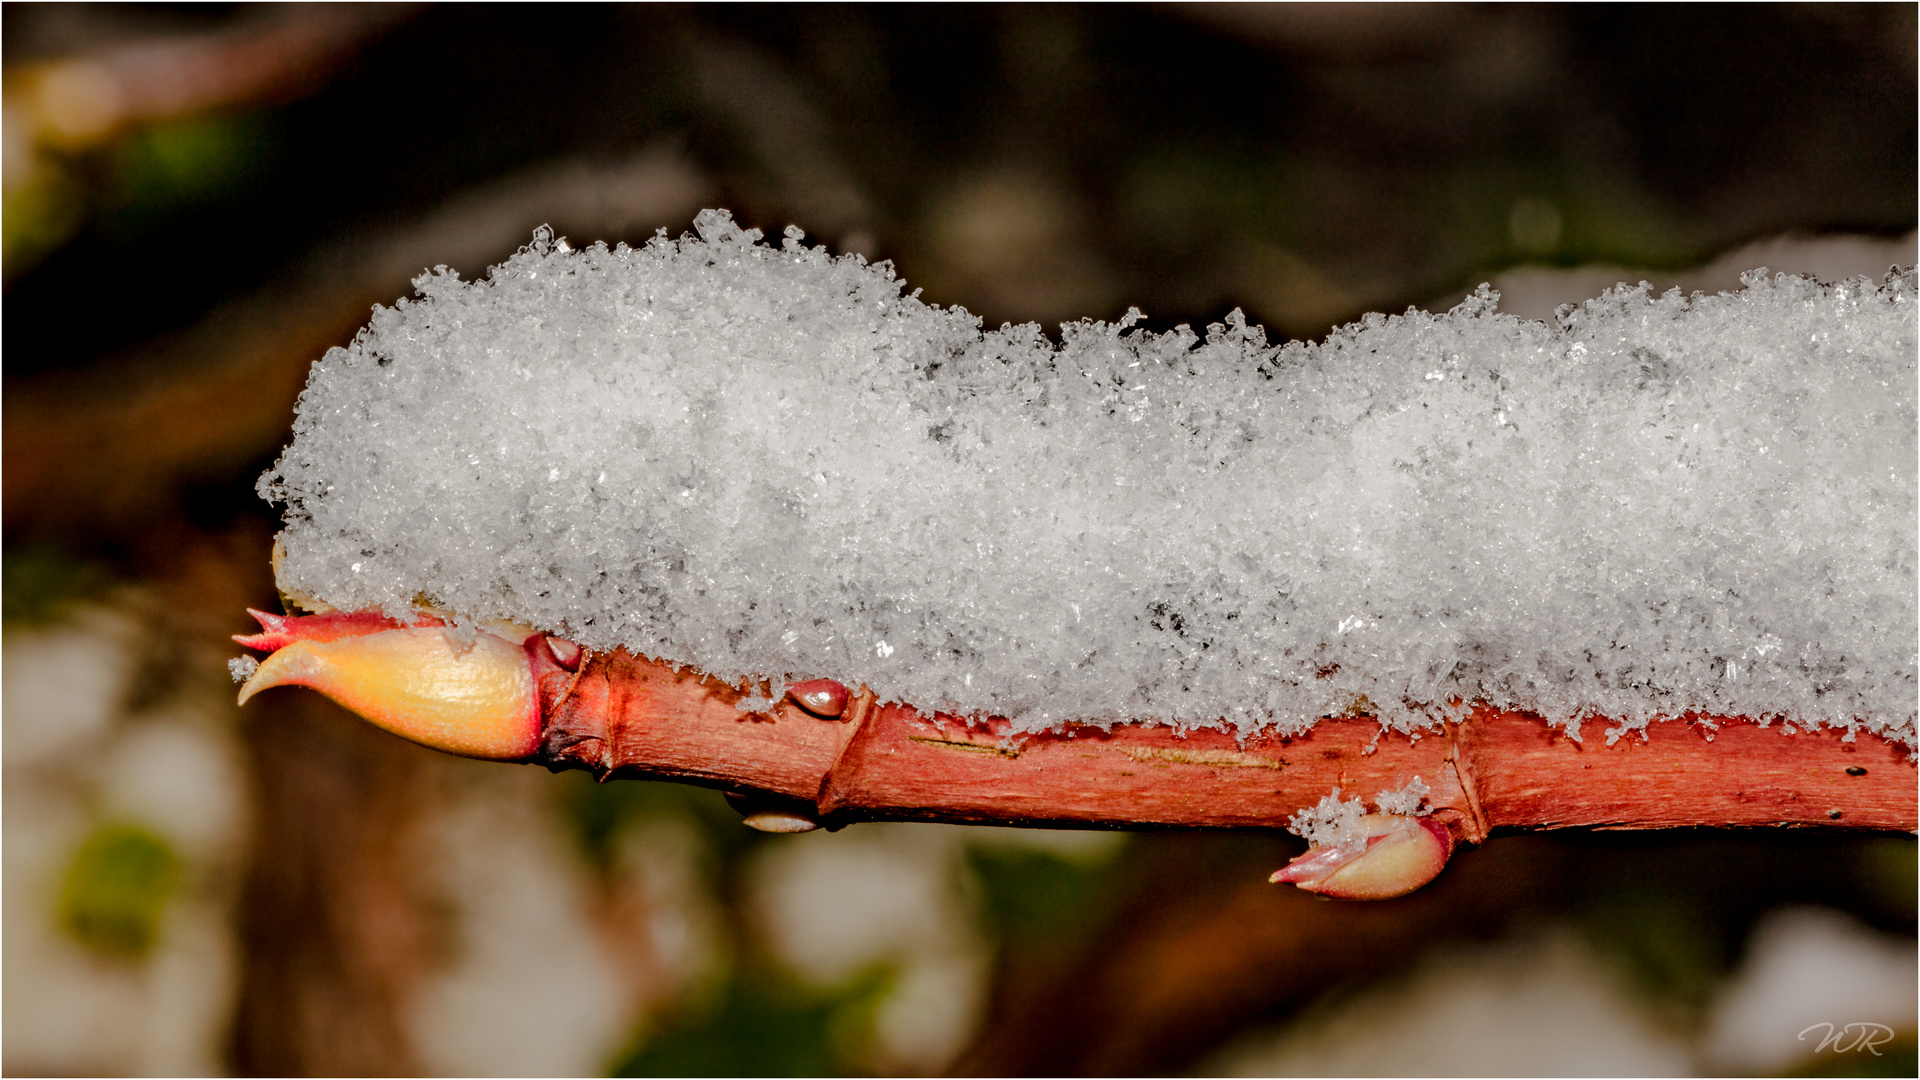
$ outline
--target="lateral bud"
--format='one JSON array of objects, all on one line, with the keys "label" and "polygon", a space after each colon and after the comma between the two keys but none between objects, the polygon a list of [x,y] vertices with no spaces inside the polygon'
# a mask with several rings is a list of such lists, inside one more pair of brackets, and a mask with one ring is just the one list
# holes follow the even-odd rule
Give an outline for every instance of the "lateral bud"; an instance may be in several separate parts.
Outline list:
[{"label": "lateral bud", "polygon": [[787,695],[806,711],[824,719],[842,719],[850,699],[848,688],[838,681],[827,679],[815,679],[794,684],[788,687]]},{"label": "lateral bud", "polygon": [[743,824],[762,832],[787,834],[809,832],[820,828],[820,823],[810,807],[795,800],[738,792],[728,792],[724,794],[728,803],[743,816]]},{"label": "lateral bud", "polygon": [[1406,895],[1432,881],[1446,865],[1454,845],[1450,831],[1430,818],[1376,813],[1359,818],[1359,835],[1339,843],[1313,847],[1270,877],[1272,883],[1291,883],[1302,889],[1332,898],[1363,900],[1388,899]]}]

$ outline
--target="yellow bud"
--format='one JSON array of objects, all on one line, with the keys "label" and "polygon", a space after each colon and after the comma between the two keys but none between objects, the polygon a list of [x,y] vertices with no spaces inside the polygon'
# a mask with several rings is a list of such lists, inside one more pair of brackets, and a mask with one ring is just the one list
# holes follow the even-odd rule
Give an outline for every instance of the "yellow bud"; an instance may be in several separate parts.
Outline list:
[{"label": "yellow bud", "polygon": [[380,727],[417,743],[463,756],[509,761],[530,756],[541,743],[541,719],[531,667],[522,647],[489,633],[479,633],[470,644],[452,631],[440,628],[394,629],[328,641],[296,640],[269,655],[241,688],[239,702],[273,686],[298,685],[316,690]]}]

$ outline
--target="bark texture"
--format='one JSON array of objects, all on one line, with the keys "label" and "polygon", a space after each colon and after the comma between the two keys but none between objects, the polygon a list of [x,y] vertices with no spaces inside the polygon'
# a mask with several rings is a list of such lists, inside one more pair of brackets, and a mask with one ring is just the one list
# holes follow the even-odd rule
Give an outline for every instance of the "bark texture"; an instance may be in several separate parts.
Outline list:
[{"label": "bark texture", "polygon": [[822,720],[787,700],[765,711],[741,712],[746,690],[618,651],[586,657],[577,672],[551,671],[540,679],[546,739],[538,760],[552,768],[585,768],[599,775],[676,779],[805,803],[828,825],[875,819],[1173,826],[1275,826],[1337,787],[1349,798],[1400,788],[1417,774],[1430,786],[1434,815],[1460,839],[1477,843],[1495,828],[1648,828],[1776,825],[1915,830],[1917,773],[1905,746],[1883,739],[1721,717],[1686,716],[1607,743],[1605,721],[1588,721],[1578,742],[1536,717],[1481,707],[1447,730],[1415,738],[1383,731],[1372,718],[1327,718],[1303,736],[1236,739],[1228,733],[1136,725],[1012,737],[1004,719],[971,725],[959,718],[876,701],[863,687],[840,719]]}]

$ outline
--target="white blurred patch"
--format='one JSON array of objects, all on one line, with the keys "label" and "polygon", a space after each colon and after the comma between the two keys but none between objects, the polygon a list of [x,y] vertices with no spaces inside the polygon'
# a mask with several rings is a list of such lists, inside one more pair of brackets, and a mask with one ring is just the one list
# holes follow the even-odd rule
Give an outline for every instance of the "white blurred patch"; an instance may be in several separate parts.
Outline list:
[{"label": "white blurred patch", "polygon": [[842,983],[874,965],[890,965],[898,977],[876,1014],[874,1055],[885,1071],[935,1070],[958,1051],[975,1026],[985,989],[988,959],[962,888],[960,827],[910,824],[868,824],[839,833],[814,833],[773,844],[752,870],[752,910],[773,954],[805,979],[825,987]]},{"label": "white blurred patch", "polygon": [[90,607],[60,626],[29,632],[8,633],[4,646],[4,735],[8,767],[33,766],[76,754],[76,749],[101,738],[113,724],[125,695],[136,657],[130,644],[137,639],[138,627],[128,615],[104,609]]},{"label": "white blurred patch", "polygon": [[214,735],[208,726],[190,717],[156,717],[126,726],[103,756],[101,795],[104,810],[109,817],[139,821],[157,831],[188,861],[225,853],[237,839],[243,819],[244,784],[242,771],[229,742]]},{"label": "white blurred patch", "polygon": [[4,967],[4,1071],[9,1075],[111,1075],[129,1072],[137,1052],[144,998],[139,969],[100,961],[57,929],[57,898],[68,858],[87,835],[88,821],[81,800],[52,786],[16,778],[9,739],[4,825]]},{"label": "white blurred patch", "polygon": [[1201,1070],[1226,1075],[1640,1076],[1677,1075],[1691,1070],[1687,1050],[1648,1022],[1602,959],[1567,930],[1554,930],[1471,949],[1448,950],[1426,960],[1408,979],[1369,990],[1333,1009],[1309,1013],[1278,1035],[1242,1042]]},{"label": "white blurred patch", "polygon": [[429,876],[448,905],[454,959],[421,987],[413,1010],[412,1036],[423,1066],[434,1075],[600,1075],[625,1041],[634,1018],[624,984],[592,927],[584,872],[537,777],[486,765],[468,769],[457,765],[463,785],[428,822]]},{"label": "white blurred patch", "polygon": [[661,985],[635,987],[642,997],[682,988],[710,973],[717,958],[722,934],[718,902],[701,867],[708,855],[698,824],[679,816],[661,814],[651,817],[620,839],[617,858],[621,885],[637,899],[642,926],[623,928],[640,934],[650,969],[647,973],[628,971],[629,978],[657,976]]},{"label": "white blurred patch", "polygon": [[[205,691],[209,683],[232,700],[216,681],[190,682],[162,711],[134,719],[123,710],[145,626],[123,611],[97,607],[80,610],[59,627],[9,634],[5,643],[4,872],[4,1059],[0,1067],[8,1075],[213,1075],[222,1070],[238,965],[231,916],[237,840],[245,826],[245,789],[226,715]],[[152,952],[141,959],[98,956],[59,928],[59,894],[75,854],[94,830],[109,822],[139,825],[160,834],[182,859],[182,883],[164,906]]]},{"label": "white blurred patch", "polygon": [[[1773,272],[1806,275],[1832,283],[1864,275],[1877,282],[1892,265],[1914,266],[1920,246],[1914,233],[1895,239],[1865,236],[1786,236],[1757,241],[1735,250],[1702,267],[1684,271],[1650,271],[1604,265],[1569,267],[1521,266],[1500,273],[1491,282],[1501,295],[1499,311],[1519,317],[1551,322],[1559,305],[1584,303],[1620,282],[1649,281],[1659,293],[1676,286],[1684,292],[1702,291],[1712,293],[1741,289],[1740,274],[1757,267],[1766,267]],[[1457,298],[1434,305],[1434,310],[1446,310]]]},{"label": "white blurred patch", "polygon": [[189,893],[170,903],[152,954],[139,963],[95,956],[58,929],[51,899],[65,865],[19,868],[14,857],[14,829],[8,828],[4,966],[6,1035],[4,1071],[9,1075],[219,1075],[224,1069],[224,1049],[237,974],[237,957],[224,896]]},{"label": "white blurred patch", "polygon": [[135,1072],[150,1076],[207,1076],[224,1074],[231,1008],[238,982],[239,958],[227,897],[190,895],[175,902],[168,913],[155,952],[148,961],[143,1039]]},{"label": "white blurred patch", "polygon": [[[1920,1011],[1920,990],[1916,986],[1917,951],[1915,941],[1876,933],[1839,912],[1812,908],[1790,908],[1770,913],[1754,930],[1743,965],[1715,1002],[1703,1044],[1704,1055],[1716,1067],[1736,1072],[1771,1072],[1814,1055],[1826,1029],[1817,1029],[1801,1041],[1800,1034],[1811,1026],[1826,1023],[1838,1029],[1850,1023],[1881,1024],[1910,1033]],[[1819,1056],[1833,1056],[1830,1048]]]},{"label": "white blurred patch", "polygon": [[772,845],[752,871],[755,912],[776,956],[806,979],[826,986],[842,982],[875,963],[915,953],[948,949],[962,945],[970,934],[968,914],[959,903],[951,860],[952,840],[944,826],[877,824],[859,826],[841,833],[809,834],[802,841]]},{"label": "white blurred patch", "polygon": [[982,1007],[987,975],[987,959],[983,951],[973,950],[915,956],[902,966],[897,980],[875,1016],[876,1059],[890,1070],[917,1073],[932,1072],[955,1056],[975,1029]]}]

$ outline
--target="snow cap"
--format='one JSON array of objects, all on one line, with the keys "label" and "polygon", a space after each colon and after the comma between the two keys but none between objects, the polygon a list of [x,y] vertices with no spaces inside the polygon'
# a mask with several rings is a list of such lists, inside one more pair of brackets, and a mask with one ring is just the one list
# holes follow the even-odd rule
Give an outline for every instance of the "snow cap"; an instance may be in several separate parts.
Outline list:
[{"label": "snow cap", "polygon": [[1876,731],[1912,744],[1916,701],[1916,324],[1913,274],[1830,285],[1755,271],[1738,293],[1689,297],[1623,285],[1547,324],[1504,316],[1485,287],[1448,314],[1368,315],[1317,343],[1272,344],[1237,312],[1202,333],[1135,329],[1139,316],[1062,325],[1057,343],[1032,324],[984,330],[976,317],[905,294],[891,267],[803,246],[797,228],[777,247],[710,210],[687,238],[575,249],[547,233],[475,283],[440,267],[312,370],[289,447],[259,489],[286,509],[281,586],[343,609],[433,607],[462,622],[507,618],[604,650],[618,646],[734,680],[831,678],[927,709],[1010,716],[1021,730],[1130,721],[1298,732],[1321,716],[1364,710],[1408,731],[1473,700],[1537,712],[1577,733],[1581,717],[1606,716],[1629,729],[1689,710]]}]

